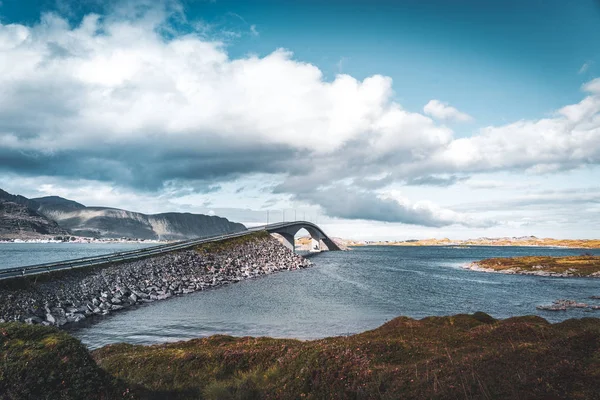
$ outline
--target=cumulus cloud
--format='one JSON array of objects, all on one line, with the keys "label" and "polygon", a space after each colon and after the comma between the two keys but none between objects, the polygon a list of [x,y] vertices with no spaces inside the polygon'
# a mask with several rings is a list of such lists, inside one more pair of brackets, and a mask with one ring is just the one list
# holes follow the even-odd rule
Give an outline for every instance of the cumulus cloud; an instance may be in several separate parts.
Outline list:
[{"label": "cumulus cloud", "polygon": [[473,119],[470,115],[464,113],[449,105],[438,100],[433,99],[426,104],[423,109],[424,113],[433,117],[439,120],[446,121],[450,121],[467,122]]},{"label": "cumulus cloud", "polygon": [[[223,42],[211,39],[197,22],[187,23],[181,7],[153,5],[140,8],[123,6],[108,15],[88,15],[75,25],[55,14],[44,14],[36,25],[0,24],[0,55],[6,62],[0,64],[0,170],[25,176],[51,176],[74,180],[83,178],[133,190],[164,191],[174,187],[206,187],[249,174],[264,173],[282,178],[273,191],[321,207],[335,216],[438,226],[455,223],[473,226],[479,224],[466,217],[424,202],[385,198],[385,188],[394,183],[451,185],[464,176],[481,172],[517,169],[543,173],[599,163],[600,159],[600,80],[592,81],[583,87],[589,94],[579,103],[561,108],[552,117],[483,128],[472,137],[455,139],[452,129],[435,121],[466,121],[471,117],[440,101],[431,100],[422,114],[406,110],[395,101],[391,78],[375,74],[362,80],[342,73],[327,81],[317,66],[295,59],[291,52],[280,48],[262,57],[251,55],[231,59]],[[331,185],[340,185],[350,204],[337,209]]]},{"label": "cumulus cloud", "polygon": [[442,227],[456,224],[471,227],[486,227],[493,226],[496,222],[478,220],[461,213],[439,207],[431,202],[426,201],[412,202],[397,192],[391,191],[377,194],[373,192],[357,190],[343,185],[334,186],[305,193],[296,196],[301,200],[312,202],[320,205],[329,216],[350,219],[362,219],[375,221],[394,222],[431,227]]},{"label": "cumulus cloud", "polygon": [[502,126],[483,128],[478,135],[454,140],[430,159],[431,166],[464,172],[476,172],[518,169],[539,173],[544,173],[578,168],[584,165],[597,165],[600,161],[600,80],[589,82],[584,88],[591,94],[578,103],[561,108],[554,117],[531,121],[524,120]]}]

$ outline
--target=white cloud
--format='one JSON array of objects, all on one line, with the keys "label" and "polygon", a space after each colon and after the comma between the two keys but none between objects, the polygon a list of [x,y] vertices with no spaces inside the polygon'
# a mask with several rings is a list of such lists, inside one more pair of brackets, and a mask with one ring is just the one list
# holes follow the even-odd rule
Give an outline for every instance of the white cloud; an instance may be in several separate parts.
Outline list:
[{"label": "white cloud", "polygon": [[257,29],[256,24],[255,26],[254,24],[250,26],[250,31],[252,35],[256,37],[260,35],[259,31]]},{"label": "white cloud", "polygon": [[583,73],[587,72],[592,63],[591,61],[587,61],[581,66],[578,72],[579,74],[583,74]]},{"label": "white cloud", "polygon": [[347,219],[359,219],[375,221],[394,222],[432,227],[441,227],[453,225],[459,225],[483,228],[493,226],[497,222],[480,220],[471,217],[465,214],[442,208],[429,201],[412,202],[399,192],[394,190],[379,192],[363,191],[344,185],[336,185],[323,189],[319,189],[298,195],[297,199],[316,203],[320,205],[328,216]]},{"label": "white cloud", "polygon": [[[114,15],[85,17],[76,27],[54,14],[45,14],[37,25],[0,24],[0,61],[0,83],[0,169],[27,175],[46,175],[49,171],[66,179],[86,179],[104,182],[111,187],[164,191],[173,186],[185,186],[198,180],[221,181],[257,172],[281,176],[278,191],[308,203],[318,205],[335,214],[336,193],[327,191],[327,186],[346,182],[344,193],[355,202],[342,213],[347,218],[386,220],[440,226],[456,223],[475,227],[481,223],[426,202],[385,198],[382,191],[368,194],[362,188],[382,189],[395,182],[425,182],[433,176],[461,176],[490,171],[515,170],[543,173],[600,163],[600,79],[593,80],[582,88],[589,93],[581,102],[561,108],[552,117],[483,128],[471,137],[455,139],[453,130],[429,117],[445,121],[469,121],[472,117],[436,99],[425,105],[424,114],[407,111],[395,101],[391,78],[375,74],[362,80],[340,73],[332,82],[324,79],[322,71],[314,65],[295,59],[292,53],[281,48],[263,57],[252,55],[231,59],[223,42],[207,39],[205,31],[178,35],[168,24],[169,11],[159,7],[141,14],[124,8]],[[369,200],[389,211],[373,214]],[[160,33],[168,30],[170,40]],[[315,190],[322,195],[306,195]]]},{"label": "white cloud", "polygon": [[474,120],[469,114],[464,113],[449,105],[438,100],[433,99],[426,104],[423,109],[424,113],[433,117],[439,120],[446,121],[453,121],[466,122]]},{"label": "white cloud", "polygon": [[[147,139],[149,132],[170,147],[184,146],[188,149],[218,143],[258,143],[285,146],[322,153],[334,151],[367,132],[371,132],[372,143],[402,145],[401,136],[426,137],[411,141],[412,145],[438,140],[439,132],[427,118],[404,111],[391,100],[391,79],[377,75],[359,81],[348,75],[340,75],[332,82],[324,81],[321,71],[313,65],[294,60],[290,51],[278,50],[262,58],[254,56],[231,60],[220,42],[209,42],[195,35],[186,35],[167,41],[156,32],[156,21],[101,20],[96,16],[88,16],[74,29],[56,15],[45,14],[41,24],[31,27],[19,25],[0,25],[0,47],[9,63],[0,63],[0,107],[5,117],[28,120],[32,135],[24,135],[5,126],[0,141],[3,145],[24,150],[73,150],[87,146],[92,142],[113,145],[123,144]],[[421,125],[430,126],[419,133]]]},{"label": "white cloud", "polygon": [[596,95],[600,95],[600,78],[597,78],[583,85],[583,90],[592,93]]},{"label": "white cloud", "polygon": [[[595,93],[576,104],[564,107],[558,111],[555,117],[532,121],[523,120],[503,126],[483,128],[478,135],[466,138],[455,139],[428,162],[432,166],[464,172],[476,172],[518,169],[541,173],[577,168],[585,164],[600,164],[600,97]],[[586,85],[586,90],[592,91],[597,90],[598,81],[593,81]]]}]

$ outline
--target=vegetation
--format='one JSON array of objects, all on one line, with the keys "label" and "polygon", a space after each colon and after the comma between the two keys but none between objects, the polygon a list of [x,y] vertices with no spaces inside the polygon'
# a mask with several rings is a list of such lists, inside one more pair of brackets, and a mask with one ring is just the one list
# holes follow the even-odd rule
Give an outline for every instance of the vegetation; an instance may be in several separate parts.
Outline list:
[{"label": "vegetation", "polygon": [[103,368],[123,380],[168,394],[169,398],[242,399],[254,398],[281,399],[305,398],[309,399],[428,398],[448,399],[465,398],[552,398],[589,399],[600,393],[600,319],[573,320],[552,326],[539,317],[523,317],[497,321],[483,313],[447,317],[431,317],[419,321],[401,316],[377,329],[357,335],[305,342],[264,338],[235,338],[219,336],[187,342],[148,347],[127,345],[109,346],[94,352],[94,357]]},{"label": "vegetation", "polygon": [[211,242],[199,245],[195,247],[195,250],[200,253],[218,253],[224,251],[243,245],[247,243],[264,239],[270,237],[270,234],[266,231],[259,231],[257,232],[242,236],[219,241],[217,242]]},{"label": "vegetation", "polygon": [[512,270],[517,273],[536,272],[548,272],[556,274],[565,274],[575,276],[588,276],[600,274],[600,256],[584,255],[579,256],[556,257],[544,256],[531,256],[507,258],[493,258],[479,261],[475,264],[480,267],[500,271]]},{"label": "vegetation", "polygon": [[524,317],[496,320],[484,313],[444,317],[431,317],[419,320],[403,317],[397,318],[374,330],[347,337],[338,337],[306,342],[287,339],[255,338],[236,338],[220,335],[183,342],[151,346],[120,344],[110,345],[92,352],[93,361],[77,340],[53,328],[0,323],[0,398],[53,398],[223,399],[457,399],[525,398],[530,399],[597,399],[600,392],[600,319],[589,318],[550,324],[540,317]]},{"label": "vegetation", "polygon": [[98,399],[129,398],[126,386],[113,378],[96,364],[85,347],[76,339],[58,329],[40,326],[32,326],[18,323],[0,324],[0,399]]}]

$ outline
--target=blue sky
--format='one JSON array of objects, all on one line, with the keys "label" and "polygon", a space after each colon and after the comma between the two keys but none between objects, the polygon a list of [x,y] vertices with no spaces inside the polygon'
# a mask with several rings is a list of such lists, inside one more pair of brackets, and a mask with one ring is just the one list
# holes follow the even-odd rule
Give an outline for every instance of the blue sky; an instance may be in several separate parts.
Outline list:
[{"label": "blue sky", "polygon": [[[495,124],[549,114],[565,104],[576,102],[581,98],[580,86],[600,73],[600,2],[593,0],[570,1],[556,0],[462,0],[449,2],[444,0],[366,1],[316,0],[299,1],[196,1],[189,0],[182,2],[187,18],[215,25],[215,35],[227,31],[241,35],[227,41],[230,56],[239,57],[249,53],[267,55],[278,47],[292,50],[297,59],[315,64],[331,79],[340,71],[361,79],[378,73],[393,78],[398,100],[409,109],[417,111],[432,98],[440,98],[476,116],[479,124]],[[68,17],[75,23],[85,14],[91,12],[105,12],[113,6],[103,1],[3,0],[2,15],[5,22],[34,23],[39,20],[41,12],[69,10]],[[259,35],[248,34],[253,24]],[[586,64],[585,71],[577,73]]]},{"label": "blue sky", "polygon": [[[8,150],[3,153],[3,189],[32,196],[53,191],[86,203],[101,203],[149,212],[172,210],[221,213],[246,223],[259,223],[266,209],[297,209],[320,217],[334,234],[361,238],[460,237],[537,234],[543,236],[594,237],[600,190],[595,180],[600,154],[597,78],[600,74],[600,1],[432,1],[169,1],[165,2],[35,1],[2,0],[0,15],[5,42],[0,57],[13,100],[23,97],[21,110],[0,101],[0,137]],[[105,118],[115,118],[104,135],[95,131],[99,123],[91,114],[106,105]],[[114,94],[129,90],[137,96],[107,100],[96,97],[100,86]],[[95,31],[81,32],[83,18],[92,13],[99,15]],[[9,70],[11,60],[31,64],[26,75]],[[190,36],[196,41],[190,52],[171,46]],[[156,111],[172,107],[178,118],[160,120]],[[577,219],[556,211],[577,206]],[[126,22],[140,37],[133,38],[121,28]],[[48,56],[47,48],[57,48],[64,57]],[[190,107],[187,113],[174,106],[177,100]],[[148,158],[138,157],[133,137]],[[173,63],[162,60],[174,50]],[[196,93],[184,86],[194,81]],[[19,117],[32,122],[18,126]],[[36,107],[25,111],[34,97]],[[348,201],[335,203],[342,193]],[[111,40],[92,40],[106,34]],[[161,79],[142,79],[150,73]]]}]

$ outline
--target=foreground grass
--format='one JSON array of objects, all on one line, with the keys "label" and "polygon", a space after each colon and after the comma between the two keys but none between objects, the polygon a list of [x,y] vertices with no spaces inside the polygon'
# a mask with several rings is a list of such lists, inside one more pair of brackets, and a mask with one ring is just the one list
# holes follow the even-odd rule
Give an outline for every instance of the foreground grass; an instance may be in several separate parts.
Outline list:
[{"label": "foreground grass", "polygon": [[352,336],[305,342],[264,338],[236,338],[221,336],[156,346],[113,345],[94,351],[93,356],[106,371],[132,385],[140,385],[169,398],[242,399],[256,398],[277,399],[362,399],[435,398],[444,399],[467,398],[556,398],[583,399],[598,398],[600,391],[600,319],[573,320],[553,325],[538,317],[523,317],[497,321],[482,313],[449,317],[431,317],[419,321],[404,317],[398,318],[375,330]]},{"label": "foreground grass", "polygon": [[0,324],[0,399],[100,399],[129,398],[125,384],[116,380],[97,365],[85,347],[75,338],[57,329],[40,326],[31,326],[19,323]]},{"label": "foreground grass", "polygon": [[296,340],[219,336],[156,346],[110,345],[92,352],[93,361],[78,341],[55,329],[11,324],[0,325],[0,332],[8,332],[0,341],[0,398],[74,398],[211,399],[484,399],[504,398],[525,399],[600,399],[600,319],[590,318],[550,324],[540,317],[524,317],[496,320],[483,313],[446,317],[433,317],[417,320],[404,317],[397,318],[374,330],[352,336],[302,342]]},{"label": "foreground grass", "polygon": [[511,270],[516,273],[531,272],[548,272],[556,274],[563,274],[575,276],[585,276],[600,275],[600,256],[584,255],[580,256],[555,257],[543,256],[531,256],[507,258],[493,258],[479,261],[474,264],[480,267],[501,272]]}]

